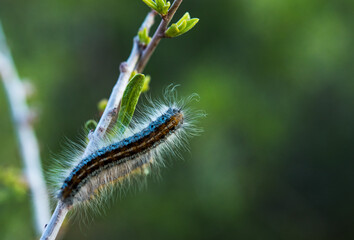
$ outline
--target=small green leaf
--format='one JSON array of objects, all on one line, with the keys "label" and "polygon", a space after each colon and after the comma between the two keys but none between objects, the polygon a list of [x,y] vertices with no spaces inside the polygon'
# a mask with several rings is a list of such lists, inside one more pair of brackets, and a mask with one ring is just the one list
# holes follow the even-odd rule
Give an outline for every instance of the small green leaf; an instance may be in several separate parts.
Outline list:
[{"label": "small green leaf", "polygon": [[89,131],[93,130],[97,127],[97,123],[96,121],[91,119],[91,120],[86,121],[85,125],[85,129]]},{"label": "small green leaf", "polygon": [[130,81],[127,86],[123,95],[117,121],[117,128],[118,132],[122,134],[123,133],[130,122],[134,113],[139,97],[142,92],[145,81],[145,76],[142,74],[136,74]]},{"label": "small green leaf", "polygon": [[169,3],[171,2],[167,2],[162,8],[162,15],[166,15],[167,14],[171,4]]},{"label": "small green leaf", "polygon": [[129,81],[133,79],[134,76],[138,73],[137,70],[133,70],[129,79]]},{"label": "small green leaf", "polygon": [[172,37],[170,38],[178,36],[180,32],[178,28],[177,24],[173,24],[166,30],[165,35],[167,37]]},{"label": "small green leaf", "polygon": [[185,20],[181,22],[178,26],[179,31],[182,33],[184,29],[187,25],[187,20]]},{"label": "small green leaf", "polygon": [[148,91],[150,87],[149,88],[149,84],[151,80],[151,76],[149,75],[148,74],[145,78],[144,84],[143,87],[142,92],[144,92]]},{"label": "small green leaf", "polygon": [[151,0],[142,0],[146,5],[155,10],[156,10],[157,6],[155,2]]},{"label": "small green leaf", "polygon": [[166,30],[165,35],[167,37],[176,37],[181,35],[187,32],[195,26],[199,20],[200,19],[196,18],[190,19],[190,16],[188,12],[186,12],[183,16],[178,22],[173,24]]},{"label": "small green leaf", "polygon": [[166,2],[163,0],[155,0],[155,2],[158,8],[159,7],[163,7],[164,6]]},{"label": "small green leaf", "polygon": [[183,16],[176,24],[179,25],[185,20],[189,20],[190,19],[190,15],[187,11]]},{"label": "small green leaf", "polygon": [[181,32],[181,34],[183,34],[187,32],[193,28],[199,21],[199,19],[198,18],[195,18],[191,19],[187,21],[187,25]]},{"label": "small green leaf", "polygon": [[145,4],[157,12],[162,16],[167,14],[171,4],[169,3],[171,2],[166,2],[166,0],[154,0],[156,1],[148,0],[142,0]]},{"label": "small green leaf", "polygon": [[138,35],[140,43],[145,44],[143,45],[148,45],[151,40],[151,39],[148,35],[147,28],[145,28],[141,30],[138,33]]},{"label": "small green leaf", "polygon": [[166,0],[155,0],[157,7],[157,12],[158,12],[162,15],[166,15],[170,6],[170,2],[166,2]]}]

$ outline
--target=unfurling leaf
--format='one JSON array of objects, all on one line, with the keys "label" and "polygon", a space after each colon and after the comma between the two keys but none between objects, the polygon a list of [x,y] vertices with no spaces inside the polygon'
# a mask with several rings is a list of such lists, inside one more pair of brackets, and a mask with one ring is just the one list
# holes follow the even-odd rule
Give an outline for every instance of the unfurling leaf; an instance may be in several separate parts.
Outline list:
[{"label": "unfurling leaf", "polygon": [[117,121],[117,129],[119,133],[123,134],[126,128],[129,124],[133,116],[136,106],[137,103],[144,86],[145,82],[145,76],[142,74],[136,74],[130,81],[127,86],[124,92],[121,103]]},{"label": "unfurling leaf", "polygon": [[170,38],[179,36],[187,32],[195,26],[199,20],[198,18],[193,18],[191,19],[189,14],[187,11],[182,18],[176,23],[173,24],[166,30],[165,35],[166,37],[170,37]]},{"label": "unfurling leaf", "polygon": [[138,32],[139,42],[144,45],[145,45],[145,46],[149,44],[151,40],[151,37],[148,36],[147,28],[145,28],[143,29]]},{"label": "unfurling leaf", "polygon": [[171,4],[170,4],[169,0],[167,3],[166,0],[154,0],[156,1],[150,0],[142,0],[145,4],[157,12],[161,15],[163,16],[167,14]]}]

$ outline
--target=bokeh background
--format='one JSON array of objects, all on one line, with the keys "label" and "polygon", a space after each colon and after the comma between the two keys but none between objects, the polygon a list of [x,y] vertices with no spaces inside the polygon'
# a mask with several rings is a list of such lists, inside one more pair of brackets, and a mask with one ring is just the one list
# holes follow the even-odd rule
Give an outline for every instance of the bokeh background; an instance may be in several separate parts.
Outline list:
[{"label": "bokeh background", "polygon": [[[93,220],[83,223],[79,220],[69,220],[64,239],[312,239],[352,239],[354,235],[353,153],[354,145],[354,50],[354,0],[241,0],[223,1],[207,0],[199,1],[185,0],[176,14],[175,21],[187,11],[193,16],[201,19],[196,28],[181,37],[162,41],[145,70],[152,77],[150,94],[154,98],[161,97],[162,90],[171,83],[178,84],[181,95],[197,92],[201,100],[194,107],[205,110],[208,116],[199,123],[204,129],[203,135],[190,142],[191,152],[184,154],[184,161],[176,159],[169,160],[168,168],[161,170],[162,180],[149,179],[147,188],[142,191],[132,191],[119,198],[101,215],[91,215]],[[98,118],[96,104],[103,98],[108,97],[119,73],[119,63],[129,56],[133,37],[148,11],[147,7],[139,0],[50,0],[0,0],[0,17],[20,75],[31,79],[36,88],[36,94],[29,103],[41,113],[35,128],[41,145],[41,154],[46,170],[50,167],[52,155],[63,150],[64,137],[75,140],[86,119]],[[3,181],[0,185],[0,239],[35,239],[31,217],[30,192],[19,193]],[[22,166],[15,139],[4,89],[0,86],[0,171],[12,169],[21,171]]]}]

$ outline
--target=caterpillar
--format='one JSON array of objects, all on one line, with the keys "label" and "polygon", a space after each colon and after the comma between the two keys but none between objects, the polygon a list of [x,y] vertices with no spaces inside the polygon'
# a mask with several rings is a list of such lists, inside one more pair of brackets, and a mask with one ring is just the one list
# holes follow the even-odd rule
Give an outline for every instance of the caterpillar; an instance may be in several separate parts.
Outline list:
[{"label": "caterpillar", "polygon": [[92,153],[85,157],[82,157],[82,149],[76,154],[68,152],[68,155],[78,155],[69,161],[71,166],[67,170],[63,171],[60,178],[56,180],[57,184],[60,188],[55,193],[56,198],[69,206],[78,205],[82,203],[87,204],[102,199],[110,189],[129,183],[132,177],[140,176],[144,176],[145,171],[150,168],[154,169],[164,164],[164,159],[166,155],[177,154],[180,148],[188,148],[187,141],[191,137],[199,134],[201,130],[195,125],[197,119],[205,114],[200,111],[195,111],[185,106],[192,100],[197,98],[197,95],[193,94],[185,100],[177,100],[177,95],[174,89],[166,91],[164,100],[155,102],[149,99],[148,104],[144,106],[142,110],[138,110],[138,114],[142,115],[138,120],[134,120],[124,133],[114,133],[101,142]]}]

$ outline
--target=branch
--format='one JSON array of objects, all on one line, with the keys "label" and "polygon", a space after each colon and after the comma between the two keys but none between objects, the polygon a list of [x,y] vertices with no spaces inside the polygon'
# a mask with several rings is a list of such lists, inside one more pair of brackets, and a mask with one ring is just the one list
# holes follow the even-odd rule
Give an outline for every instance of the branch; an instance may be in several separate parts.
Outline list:
[{"label": "branch", "polygon": [[[139,59],[141,53],[139,45],[139,41],[136,36],[133,41],[133,47],[130,56],[126,62],[121,63],[120,68],[120,74],[115,86],[114,86],[106,107],[94,132],[90,137],[90,141],[87,146],[84,153],[84,157],[90,154],[97,144],[103,137],[107,131],[109,127],[116,118],[118,111],[119,105],[123,95],[125,89],[129,81],[130,76],[136,65]],[[154,23],[154,17],[156,14],[155,12],[151,11],[146,17],[144,21],[139,29],[144,29],[145,27],[149,31],[151,27]]]},{"label": "branch", "polygon": [[65,218],[67,214],[71,207],[66,205],[62,202],[59,200],[58,202],[55,210],[48,225],[46,226],[45,230],[42,235],[40,239],[41,240],[54,240],[56,237]]},{"label": "branch", "polygon": [[[139,43],[138,37],[136,36],[133,41],[133,47],[130,55],[126,62],[121,63],[120,68],[120,74],[111,94],[106,107],[94,132],[90,135],[88,144],[83,155],[83,158],[89,155],[98,145],[98,144],[105,135],[111,125],[115,120],[117,116],[120,103],[124,92],[127,86],[130,77],[133,71],[136,70],[141,73],[161,39],[165,37],[165,32],[168,25],[182,1],[183,0],[175,0],[167,15],[162,17],[163,18],[153,37],[145,50],[141,49],[142,47]],[[41,240],[55,239],[57,234],[66,215],[72,206],[66,205],[59,200],[55,211],[52,216],[48,225],[43,233]],[[146,28],[148,33],[154,22],[155,11],[150,11],[146,17],[139,30]]]},{"label": "branch", "polygon": [[[89,155],[105,135],[107,131],[116,118],[122,97],[130,78],[132,71],[136,69],[138,72],[142,72],[146,65],[161,39],[165,37],[165,32],[176,11],[183,0],[175,0],[167,15],[162,17],[162,20],[150,42],[140,57],[141,51],[138,38],[136,36],[133,41],[133,47],[130,56],[126,62],[121,63],[120,68],[120,74],[115,86],[114,86],[106,107],[94,132],[90,137],[90,140],[85,150],[83,157]],[[139,29],[147,28],[148,33],[153,24],[156,13],[157,12],[151,11],[147,16]]]},{"label": "branch", "polygon": [[[134,69],[139,59],[140,55],[139,43],[137,37],[135,37],[133,43],[133,47],[130,56],[126,62],[121,63],[120,68],[120,74],[116,84],[114,86],[106,107],[104,112],[98,124],[94,133],[90,137],[90,141],[85,150],[83,157],[89,155],[96,146],[98,142],[102,139],[109,127],[115,118],[118,112],[117,110],[123,94],[125,89],[127,85],[132,72]],[[56,207],[55,211],[52,216],[42,235],[41,240],[46,240],[55,239],[62,224],[67,214],[71,207],[66,205],[59,200]],[[155,12],[151,11],[146,17],[144,21],[139,29],[144,29],[145,27],[149,31],[151,27],[154,23],[154,17],[156,14]]]},{"label": "branch", "polygon": [[33,129],[31,111],[27,105],[26,100],[26,88],[24,84],[20,79],[18,75],[11,55],[5,40],[5,36],[0,22],[0,75],[2,79],[10,108],[21,154],[21,156],[25,166],[25,173],[32,195],[35,227],[38,234],[41,234],[45,225],[48,221],[50,217],[50,213],[49,200],[43,175],[40,158],[38,142]]},{"label": "branch", "polygon": [[165,32],[169,24],[178,8],[183,0],[175,0],[169,11],[167,15],[163,17],[161,22],[159,26],[153,36],[149,44],[145,50],[144,50],[136,68],[137,72],[141,73],[144,69],[151,56],[155,50],[161,39],[165,37]]}]

